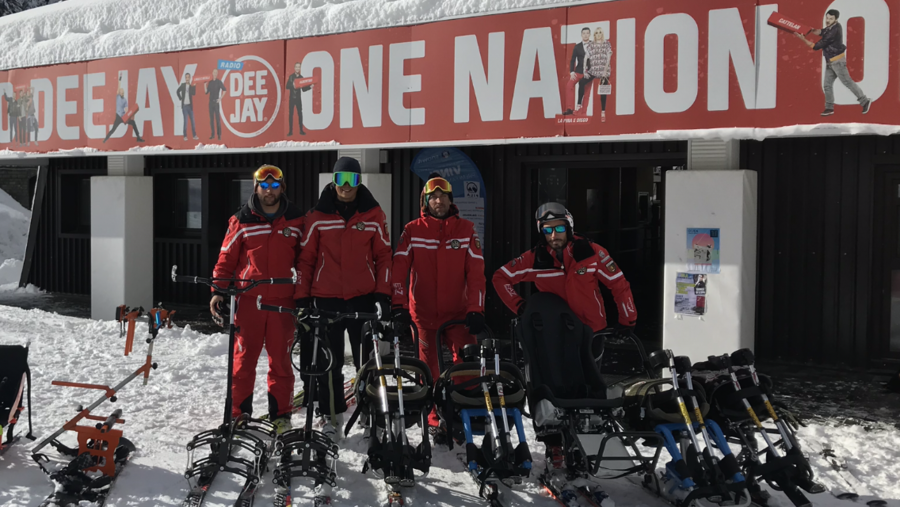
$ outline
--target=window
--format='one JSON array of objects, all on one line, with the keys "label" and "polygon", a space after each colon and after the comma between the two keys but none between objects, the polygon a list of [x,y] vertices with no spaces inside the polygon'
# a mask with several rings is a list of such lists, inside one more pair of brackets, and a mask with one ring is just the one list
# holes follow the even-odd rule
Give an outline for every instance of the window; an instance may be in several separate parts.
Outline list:
[{"label": "window", "polygon": [[202,187],[200,178],[181,178],[176,181],[176,213],[177,227],[181,229],[200,229],[202,225]]},{"label": "window", "polygon": [[91,214],[91,193],[90,176],[84,175],[64,175],[59,178],[60,198],[60,234],[90,234]]},{"label": "window", "polygon": [[242,205],[246,203],[249,199],[254,190],[254,183],[252,179],[236,179],[231,181],[229,193],[229,201],[230,209],[235,210],[239,209]]}]

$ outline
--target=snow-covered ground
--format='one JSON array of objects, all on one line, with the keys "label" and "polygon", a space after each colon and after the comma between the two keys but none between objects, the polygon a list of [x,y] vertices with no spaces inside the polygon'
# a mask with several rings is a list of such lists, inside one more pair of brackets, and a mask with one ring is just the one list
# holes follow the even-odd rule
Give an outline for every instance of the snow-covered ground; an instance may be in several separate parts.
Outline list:
[{"label": "snow-covered ground", "polygon": [[[124,409],[124,433],[139,449],[117,482],[107,505],[178,506],[187,490],[183,474],[186,458],[184,446],[196,432],[215,427],[221,419],[227,356],[227,334],[202,334],[176,323],[176,327],[162,331],[154,349],[154,360],[160,364],[145,387],[137,380],[120,391],[118,403],[102,405],[96,415],[107,415],[116,407]],[[95,400],[98,392],[51,386],[52,379],[114,385],[142,364],[146,345],[136,338],[133,355],[123,357],[124,339],[120,339],[117,322],[65,317],[41,311],[0,306],[0,344],[31,344],[30,360],[33,377],[34,432],[39,441],[75,414],[75,406]],[[833,447],[872,495],[889,500],[891,506],[900,507],[900,430],[887,426],[871,429],[816,423],[800,431],[803,441]],[[454,455],[462,449],[436,448],[430,476],[418,482],[411,506],[442,506],[485,505],[477,498],[477,490]],[[52,491],[49,481],[30,458],[29,450],[36,442],[23,441],[0,459],[0,506],[37,506]],[[342,444],[338,468],[338,486],[334,492],[335,506],[380,506],[383,486],[371,475],[360,474],[367,448],[358,425]],[[603,481],[607,491],[619,506],[662,506],[666,504],[626,479]],[[549,506],[557,503],[543,495],[534,477],[518,488],[514,501],[519,505]],[[230,505],[236,496],[237,483],[229,482],[227,475],[217,481],[206,506]],[[259,362],[254,411],[265,412],[265,357]],[[844,489],[825,463],[815,458],[812,463],[821,481],[829,486]],[[847,503],[825,493],[811,497],[815,505],[849,507]],[[268,476],[256,505],[271,505],[274,491]],[[543,469],[541,444],[533,444],[536,473]],[[774,504],[789,507],[790,503],[778,492]],[[533,435],[530,421],[525,422],[530,439]],[[294,425],[301,425],[301,416],[295,414]],[[140,325],[137,338],[147,329]],[[28,429],[22,423],[17,431]],[[75,443],[70,433],[67,442]]]},{"label": "snow-covered ground", "polygon": [[0,290],[12,290],[16,288],[20,278],[26,246],[31,216],[31,212],[22,206],[0,188],[0,222],[4,226],[0,228]]}]

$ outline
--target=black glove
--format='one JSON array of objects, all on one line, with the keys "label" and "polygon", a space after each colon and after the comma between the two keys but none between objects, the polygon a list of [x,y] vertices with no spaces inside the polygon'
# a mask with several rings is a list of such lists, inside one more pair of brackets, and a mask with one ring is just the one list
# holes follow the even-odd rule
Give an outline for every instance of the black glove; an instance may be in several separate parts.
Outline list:
[{"label": "black glove", "polygon": [[465,326],[470,334],[477,335],[485,331],[485,319],[483,314],[478,312],[469,312],[466,317],[465,322]]},{"label": "black glove", "polygon": [[[382,315],[381,320],[386,321],[390,320],[391,312],[391,297],[388,295],[379,293],[375,293],[375,303],[379,304],[381,308]],[[374,307],[372,311],[375,311]]]},{"label": "black glove", "polygon": [[230,304],[225,301],[220,301],[216,303],[216,315],[213,316],[213,321],[221,327],[224,327],[225,325],[230,323]]},{"label": "black glove", "polygon": [[619,323],[614,328],[615,332],[620,335],[625,336],[629,336],[633,333],[635,328],[634,324],[627,325]]},{"label": "black glove", "polygon": [[313,306],[313,297],[306,297],[304,298],[300,298],[295,300],[295,304],[297,309],[307,309]]},{"label": "black glove", "polygon": [[407,331],[411,324],[411,316],[409,310],[405,309],[400,306],[395,306],[391,312],[391,321],[396,329]]},{"label": "black glove", "polygon": [[519,317],[520,317],[522,316],[525,310],[526,303],[527,302],[523,299],[519,301],[515,314]]}]

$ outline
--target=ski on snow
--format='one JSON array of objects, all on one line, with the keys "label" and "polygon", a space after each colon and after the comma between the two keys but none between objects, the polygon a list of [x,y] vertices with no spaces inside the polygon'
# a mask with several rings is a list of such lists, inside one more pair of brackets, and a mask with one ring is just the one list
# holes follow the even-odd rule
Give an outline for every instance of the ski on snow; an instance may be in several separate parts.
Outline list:
[{"label": "ski on snow", "polygon": [[[842,500],[864,503],[869,507],[883,507],[887,505],[886,501],[879,498],[875,498],[864,484],[857,479],[850,471],[846,461],[839,458],[831,448],[823,446],[811,441],[804,441],[801,447],[805,446],[810,451],[808,454],[813,455],[822,460],[827,464],[833,473],[839,477],[847,486],[847,490],[838,490],[831,488],[827,490],[835,497]],[[864,501],[863,497],[869,499]]]},{"label": "ski on snow", "polygon": [[[115,470],[113,476],[102,476],[92,479],[82,470],[92,467],[95,457],[87,453],[80,455],[63,468],[51,474],[51,480],[57,485],[57,490],[45,499],[39,506],[44,507],[66,507],[70,505],[81,505],[81,502],[91,502],[98,507],[102,507],[105,503],[113,485],[121,472],[136,450],[134,446],[128,439],[122,438],[115,452]],[[71,491],[76,488],[80,488],[78,492]]]}]

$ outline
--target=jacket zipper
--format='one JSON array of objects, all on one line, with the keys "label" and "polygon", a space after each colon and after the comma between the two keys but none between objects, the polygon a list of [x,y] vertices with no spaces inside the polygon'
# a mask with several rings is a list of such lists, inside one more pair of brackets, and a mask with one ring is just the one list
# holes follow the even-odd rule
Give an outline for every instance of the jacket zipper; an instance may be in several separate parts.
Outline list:
[{"label": "jacket zipper", "polygon": [[595,301],[597,301],[599,309],[600,315],[602,318],[606,318],[605,317],[603,313],[603,306],[600,300],[597,296],[598,296],[599,289],[595,289],[594,293]]},{"label": "jacket zipper", "polygon": [[325,264],[324,259],[324,252],[322,252],[322,263],[320,268],[317,274],[316,281],[318,281]]},{"label": "jacket zipper", "polygon": [[367,268],[370,272],[371,275],[373,279],[373,282],[377,282],[376,279],[375,275],[369,263],[369,256],[367,253],[366,258],[366,264]]},{"label": "jacket zipper", "polygon": [[250,258],[248,256],[247,262],[247,266],[246,266],[244,271],[241,274],[241,279],[245,279],[246,274],[250,268],[251,266]]},{"label": "jacket zipper", "polygon": [[411,295],[415,300],[415,290],[417,285],[418,279],[417,273],[413,273],[414,278],[413,283],[411,291]]}]

